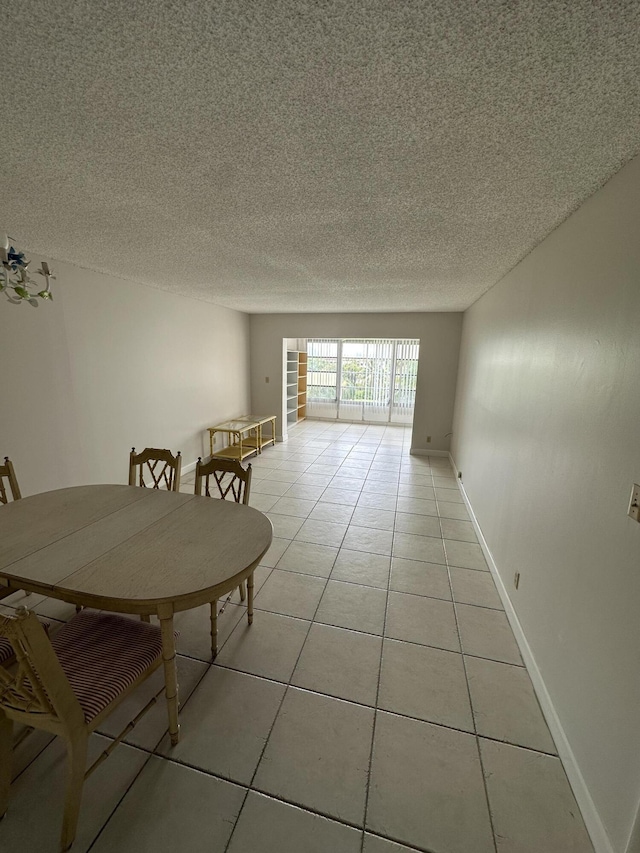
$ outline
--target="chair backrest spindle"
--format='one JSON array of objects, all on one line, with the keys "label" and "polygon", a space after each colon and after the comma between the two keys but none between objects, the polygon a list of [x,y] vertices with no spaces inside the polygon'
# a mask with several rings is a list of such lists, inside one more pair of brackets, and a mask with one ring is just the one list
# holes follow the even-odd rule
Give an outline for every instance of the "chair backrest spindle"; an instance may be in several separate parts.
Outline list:
[{"label": "chair backrest spindle", "polygon": [[17,666],[13,672],[0,668],[0,707],[5,706],[25,715],[25,722],[29,725],[28,716],[34,714],[41,718],[45,717],[67,729],[83,724],[83,712],[47,636],[45,629],[33,612],[20,608],[14,616],[0,616],[0,636],[7,638],[13,647]]},{"label": "chair backrest spindle", "polygon": [[0,504],[6,504],[9,502],[8,488],[14,501],[21,499],[21,493],[18,484],[13,465],[9,458],[5,456],[4,465],[0,465]]},{"label": "chair backrest spindle", "polygon": [[213,457],[209,461],[204,463],[199,457],[196,467],[195,486],[195,494],[203,495],[203,484],[205,496],[225,499],[232,499],[237,503],[249,504],[251,477],[252,472],[250,463],[245,470],[239,461]]},{"label": "chair backrest spindle", "polygon": [[174,456],[168,449],[147,448],[137,455],[132,447],[129,468],[129,485],[155,489],[165,489],[169,491],[179,491],[180,483],[181,464],[182,460],[180,451]]}]

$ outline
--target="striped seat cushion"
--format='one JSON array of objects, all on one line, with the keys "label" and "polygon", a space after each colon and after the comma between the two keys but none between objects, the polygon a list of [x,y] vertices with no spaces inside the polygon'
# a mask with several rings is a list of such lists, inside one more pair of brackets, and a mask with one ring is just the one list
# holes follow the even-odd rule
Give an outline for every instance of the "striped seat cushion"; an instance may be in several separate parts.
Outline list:
[{"label": "striped seat cushion", "polygon": [[0,666],[13,658],[14,653],[13,648],[11,644],[8,639],[4,637],[0,637]]},{"label": "striped seat cushion", "polygon": [[[14,650],[9,640],[5,637],[0,637],[0,665],[3,665],[10,661],[13,661],[14,655]],[[48,621],[40,619],[41,623],[47,632],[48,632],[50,625]]]},{"label": "striped seat cushion", "polygon": [[159,626],[112,614],[84,609],[78,613],[59,631],[51,643],[83,711],[86,722],[90,722],[133,683],[162,653],[161,632]]}]

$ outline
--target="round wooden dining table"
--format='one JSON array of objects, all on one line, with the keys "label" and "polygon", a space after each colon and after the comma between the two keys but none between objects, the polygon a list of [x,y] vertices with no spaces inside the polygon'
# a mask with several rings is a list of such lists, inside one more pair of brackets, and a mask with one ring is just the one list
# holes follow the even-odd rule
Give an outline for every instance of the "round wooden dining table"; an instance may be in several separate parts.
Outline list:
[{"label": "round wooden dining table", "polygon": [[[173,614],[216,601],[247,579],[247,613],[250,624],[253,616],[253,571],[271,544],[273,532],[270,519],[254,508],[208,497],[121,485],[92,485],[73,487],[34,495],[0,507],[0,597],[12,590],[27,590],[83,606],[117,612],[158,617],[162,634],[163,659],[171,744],[179,740],[177,671]],[[212,607],[212,648],[215,654],[216,606]]]}]

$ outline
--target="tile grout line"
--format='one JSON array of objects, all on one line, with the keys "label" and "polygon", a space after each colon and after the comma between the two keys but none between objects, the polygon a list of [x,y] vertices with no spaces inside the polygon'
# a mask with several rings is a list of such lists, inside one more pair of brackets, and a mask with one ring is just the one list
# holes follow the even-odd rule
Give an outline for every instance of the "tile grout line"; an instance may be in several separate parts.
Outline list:
[{"label": "tile grout line", "polygon": [[[329,582],[330,577],[333,572],[338,554],[346,536],[347,531],[346,529],[335,557],[329,574],[326,580],[322,595],[319,600],[308,630],[306,637],[295,664],[290,678],[277,713],[261,754],[250,784],[252,785],[259,766],[265,751],[275,723],[280,711],[295,671],[313,624],[322,624],[314,622],[321,602]],[[379,690],[381,668],[382,662],[382,651],[384,640],[384,622],[383,624],[383,634],[381,638],[381,649],[380,662],[378,670],[378,680],[376,694],[376,706],[374,709],[371,746],[367,778],[367,784],[365,796],[365,810],[363,818],[363,823],[361,841],[361,850],[363,849],[366,824],[366,816],[369,788],[374,739],[375,735],[375,727],[377,708],[377,698]],[[386,613],[388,601],[388,595],[389,579],[387,582],[387,601],[385,607],[385,623],[386,621]],[[316,507],[320,500],[326,489],[325,489],[316,502]],[[247,792],[241,811],[248,796]],[[362,494],[362,489],[360,489],[359,494]],[[228,842],[230,843],[233,832]],[[235,831],[236,820],[233,831]],[[389,577],[390,575],[390,567],[389,569]],[[225,852],[228,847],[227,845]],[[329,488],[330,486],[325,487]],[[238,819],[240,814],[239,812]]]},{"label": "tile grout line", "polygon": [[[474,730],[474,737],[482,779],[483,788],[485,795],[485,799],[491,832],[494,850],[497,853],[498,849],[498,845],[491,807],[482,758],[481,750],[469,680],[458,616],[451,575],[446,546],[443,537],[443,542],[447,564],[447,571],[452,599],[453,612],[459,639],[461,651],[461,656],[472,722]],[[436,493],[436,507],[438,510],[438,499]]]},{"label": "tile grout line", "polygon": [[[224,849],[223,853],[227,853],[238,823],[251,790],[258,790],[253,788],[254,781],[266,750],[274,728],[278,719],[286,697],[291,686],[291,681],[309,636],[315,617],[329,580],[328,576],[325,581],[325,585],[311,620],[301,647],[291,671],[290,677],[286,683],[284,691],[257,762],[245,795],[235,820],[234,825]],[[334,569],[332,563],[331,571]]]},{"label": "tile grout line", "polygon": [[[131,789],[138,779],[153,757],[153,753],[150,752],[138,771],[134,776],[129,785],[127,785],[124,792],[115,805],[87,848],[87,853],[93,848],[111,820]],[[137,747],[129,747],[132,748],[137,749]]]},{"label": "tile grout line", "polygon": [[[372,768],[374,755],[376,728],[379,710],[378,708],[384,651],[384,647],[387,617],[389,605],[389,594],[391,578],[392,564],[392,557],[390,554],[387,582],[386,597],[381,639],[380,652],[380,657],[378,667],[378,672],[371,739],[371,743],[367,773],[367,779],[365,791],[365,805],[364,810],[361,843],[361,853],[364,853],[365,834],[367,830],[367,826]],[[391,554],[393,553],[393,541],[395,531],[392,535]]]}]

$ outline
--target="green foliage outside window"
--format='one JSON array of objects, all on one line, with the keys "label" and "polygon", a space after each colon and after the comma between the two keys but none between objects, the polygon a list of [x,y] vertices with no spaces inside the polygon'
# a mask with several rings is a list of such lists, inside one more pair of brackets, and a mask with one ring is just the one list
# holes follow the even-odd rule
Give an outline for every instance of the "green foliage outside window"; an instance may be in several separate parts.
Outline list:
[{"label": "green foliage outside window", "polygon": [[[392,358],[343,358],[341,376],[341,399],[346,402],[361,402],[387,405],[390,403]],[[337,401],[337,357],[319,356],[309,354],[308,362],[308,401]],[[403,406],[412,405],[414,400],[417,376],[417,358],[397,358],[394,380],[394,404]]]}]

